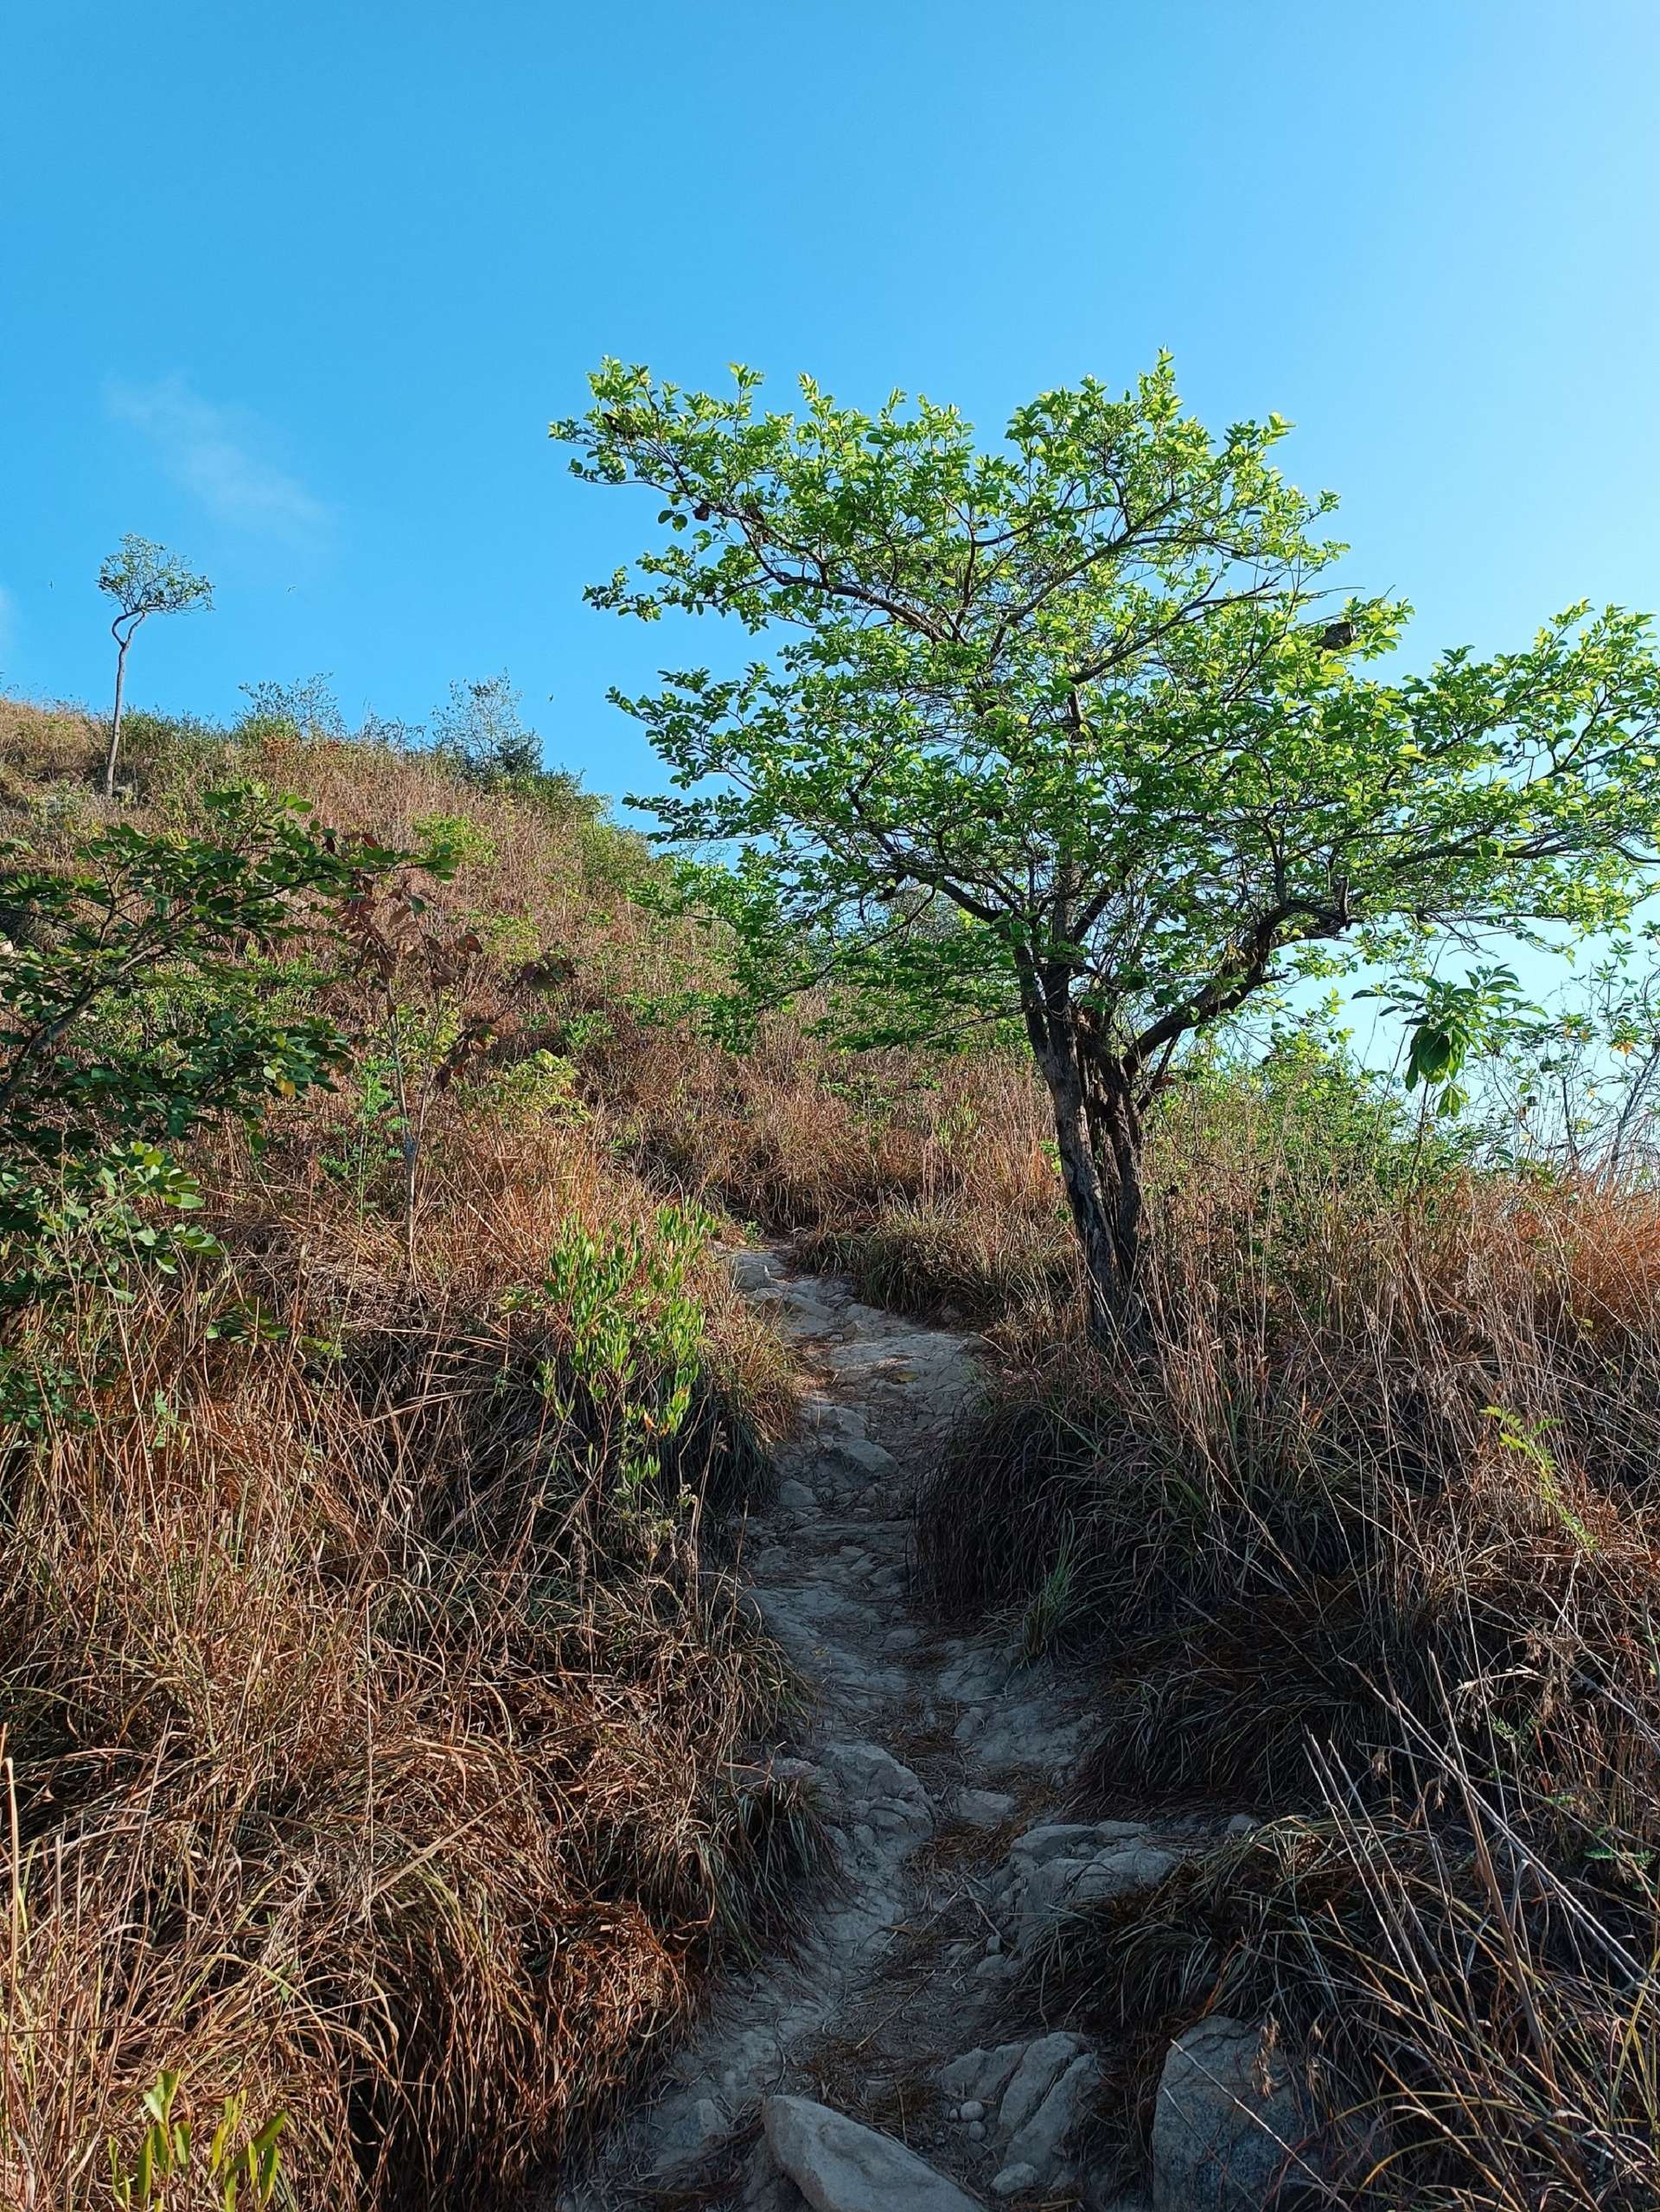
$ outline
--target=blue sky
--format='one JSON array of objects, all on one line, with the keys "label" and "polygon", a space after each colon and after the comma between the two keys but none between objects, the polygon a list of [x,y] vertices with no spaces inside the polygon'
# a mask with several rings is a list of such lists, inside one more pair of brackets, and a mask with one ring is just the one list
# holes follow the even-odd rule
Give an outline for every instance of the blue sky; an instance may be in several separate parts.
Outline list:
[{"label": "blue sky", "polygon": [[957,402],[987,430],[1037,390],[1090,373],[1121,383],[1170,347],[1189,398],[1214,422],[1275,408],[1296,420],[1290,473],[1341,491],[1355,588],[1404,592],[1420,609],[1412,649],[1521,642],[1542,615],[1579,596],[1660,604],[1660,8],[1654,0],[1392,0],[1355,7],[1163,0],[638,0],[631,6],[297,0],[279,10],[174,0],[139,16],[88,0],[27,0],[10,12],[0,193],[0,683],[31,695],[104,698],[112,653],[93,580],[101,555],[127,530],[174,545],[216,581],[215,613],[147,627],[131,667],[135,702],[225,715],[243,683],[330,671],[346,709],[420,717],[454,679],[510,670],[557,761],[608,793],[654,784],[649,756],[603,691],[647,680],[667,641],[584,609],[579,589],[643,543],[652,510],[571,482],[546,426],[582,402],[584,371],[608,351],[701,382],[737,357],[768,371],[775,396],[807,367],[844,399],[874,402],[896,384]]}]

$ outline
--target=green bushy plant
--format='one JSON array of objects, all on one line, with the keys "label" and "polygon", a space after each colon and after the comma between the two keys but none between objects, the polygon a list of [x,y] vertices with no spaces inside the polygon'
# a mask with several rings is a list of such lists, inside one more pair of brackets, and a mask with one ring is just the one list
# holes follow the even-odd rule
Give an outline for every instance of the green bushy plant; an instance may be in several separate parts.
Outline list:
[{"label": "green bushy plant", "polygon": [[108,2145],[112,2199],[119,2212],[166,2212],[169,2205],[181,2201],[177,2191],[200,2181],[220,2212],[235,2212],[292,2202],[281,2171],[279,2140],[287,2121],[278,2113],[247,2133],[246,2097],[233,2094],[224,2100],[215,2128],[203,2145],[188,2122],[174,2116],[182,2077],[177,2070],[163,2069],[143,2100],[149,2122],[130,2156],[112,2137]]},{"label": "green bushy plant", "polygon": [[[169,1270],[217,1246],[197,1222],[201,1195],[176,1149],[221,1115],[256,1128],[272,1104],[330,1085],[349,1048],[336,1025],[279,987],[278,954],[337,928],[342,913],[399,856],[361,840],[346,844],[313,826],[302,806],[246,786],[206,795],[203,832],[147,832],[122,821],[82,841],[67,866],[44,866],[14,840],[0,857],[0,1211],[1,1311],[48,1304],[83,1274],[112,1280],[131,1262]],[[65,1378],[38,1349],[30,1362],[7,1364],[7,1412],[32,1424],[42,1398],[60,1394]]]},{"label": "green bushy plant", "polygon": [[561,1421],[602,1431],[619,1502],[632,1508],[661,1484],[668,1455],[687,1421],[706,1355],[706,1316],[693,1278],[717,1224],[699,1209],[670,1204],[658,1209],[649,1233],[636,1225],[606,1245],[575,1226],[563,1233],[551,1255],[538,1297],[559,1324],[563,1358],[545,1365],[542,1382],[549,1404]]}]

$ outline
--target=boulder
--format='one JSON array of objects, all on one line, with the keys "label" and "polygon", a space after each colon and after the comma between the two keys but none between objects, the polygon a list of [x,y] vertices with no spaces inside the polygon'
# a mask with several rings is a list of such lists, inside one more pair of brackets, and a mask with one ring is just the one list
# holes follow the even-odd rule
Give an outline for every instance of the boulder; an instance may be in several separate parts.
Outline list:
[{"label": "boulder", "polygon": [[1155,1886],[1178,1864],[1173,1853],[1140,1839],[1110,1841],[1086,1857],[1057,1852],[1037,1861],[1019,1891],[1018,1916],[1013,1930],[1016,1950],[1025,1953],[1056,1915],[1067,1907],[1107,1899]]},{"label": "boulder", "polygon": [[977,2202],[899,2143],[825,2107],[802,2098],[773,2094],[763,2102],[763,2135],[774,2164],[815,2212],[983,2212]]},{"label": "boulder", "polygon": [[1089,1860],[1068,1900],[1079,1904],[1154,1887],[1178,1865],[1175,1853],[1159,1846],[1144,1843],[1108,1845]]},{"label": "boulder", "polygon": [[1152,2140],[1153,2212],[1259,2212],[1273,2203],[1280,2177],[1306,2171],[1297,2155],[1309,2131],[1304,2108],[1284,2059],[1269,2047],[1261,2027],[1217,2015],[1190,2029],[1172,2044],[1159,2081]]},{"label": "boulder", "polygon": [[933,1810],[925,1788],[916,1774],[896,1760],[884,1748],[866,1741],[829,1745],[822,1755],[822,1768],[855,1818],[867,1819],[883,1831],[920,1841],[933,1834]]}]

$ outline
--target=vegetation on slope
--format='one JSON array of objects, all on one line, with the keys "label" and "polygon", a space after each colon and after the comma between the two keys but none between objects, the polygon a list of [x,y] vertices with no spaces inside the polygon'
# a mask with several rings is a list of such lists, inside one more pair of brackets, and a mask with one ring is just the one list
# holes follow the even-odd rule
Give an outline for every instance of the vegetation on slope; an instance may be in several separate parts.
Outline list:
[{"label": "vegetation on slope", "polygon": [[[111,1180],[144,1071],[179,1070],[233,998],[233,978],[181,956],[144,967],[53,1040],[69,1086],[63,1177],[89,1160],[106,1199],[10,1222],[7,1272],[49,1247],[53,1294],[14,1301],[3,1325],[14,1418],[5,1440],[0,1657],[9,1870],[0,2098],[0,2196],[24,2206],[109,2202],[105,2142],[137,2134],[142,2095],[166,2069],[183,2074],[177,2109],[205,2137],[228,2098],[245,2098],[248,2127],[280,2113],[286,2183],[300,2204],[396,2204],[488,2196],[588,2122],[691,2008],[710,1962],[763,1933],[814,1847],[811,1817],[783,1791],[745,1780],[745,1758],[788,1689],[701,1556],[700,1529],[747,1492],[791,1410],[790,1382],[774,1343],[737,1308],[709,1252],[711,1224],[630,1176],[582,1102],[571,1051],[597,998],[660,982],[661,957],[621,889],[640,856],[559,780],[476,790],[433,759],[267,730],[176,731],[132,716],[126,758],[139,787],[121,822],[176,853],[205,823],[207,791],[249,776],[310,800],[316,823],[446,855],[450,879],[389,869],[247,968],[259,1004],[336,1036],[333,1089],[214,1112],[174,1146],[196,1233],[182,1246],[155,1231],[170,1208]],[[82,717],[7,711],[7,822],[36,865],[93,870],[105,809],[88,794],[97,732]],[[16,959],[62,945],[63,928],[12,868]]]},{"label": "vegetation on slope", "polygon": [[[5,2183],[25,2202],[100,2202],[104,2154],[163,2067],[179,2067],[198,2123],[245,2092],[250,2121],[276,2111],[298,2202],[412,2203],[438,2174],[486,2197],[584,2126],[692,2007],[707,1967],[767,1930],[814,1839],[806,1809],[747,1782],[745,1761],[788,1692],[718,1574],[720,1512],[757,1480],[790,1405],[779,1355],[707,1260],[712,1221],[761,1223],[895,1304],[973,1317],[995,1349],[994,1384],[919,1501],[921,1554],[940,1603],[1099,1669],[1101,1727],[1086,1788],[1099,1808],[1204,1799],[1266,1821],[1142,1899],[1069,1917],[1020,2002],[1103,2035],[1118,2051],[1107,2132],[1134,2162],[1167,2036],[1205,2011],[1267,2011],[1301,2054],[1341,2202],[1510,2211],[1650,2204],[1660,2189],[1655,1475],[1660,1434],[1660,1225],[1642,1175],[1500,1167],[1328,1052],[1286,1043],[1261,1061],[1210,1056],[1158,1099],[1146,1162],[1152,1356],[1114,1361],[1088,1342],[1046,1098],[1006,1053],[836,1049],[806,1003],[731,1051],[674,1018],[721,971],[718,936],[661,910],[648,854],[564,783],[252,719],[235,734],[130,718],[125,737],[131,824],[199,829],[206,791],[251,775],[392,851],[425,848],[449,880],[390,867],[340,934],[274,953],[267,979],[346,1042],[335,1088],[205,1126],[183,1147],[217,1250],[179,1253],[172,1276],[105,1246],[57,1302],[7,1320],[9,1367],[61,1360],[73,1387],[8,1450],[0,1643],[18,1853],[6,1960]],[[1,797],[35,860],[63,867],[100,824],[98,731],[80,717],[12,710],[0,731]]]},{"label": "vegetation on slope", "polygon": [[[1569,608],[1515,653],[1441,652],[1421,673],[1375,673],[1411,611],[1396,600],[1323,601],[1333,494],[1306,500],[1279,473],[1280,418],[1213,434],[1184,411],[1166,360],[1119,398],[1093,379],[1037,396],[988,449],[955,409],[897,393],[867,414],[802,378],[796,411],[764,409],[753,371],[713,394],[605,361],[586,416],[554,425],[583,481],[654,495],[648,550],[589,593],[597,607],[654,621],[666,610],[731,616],[758,646],[733,670],[665,669],[654,693],[624,699],[674,774],[666,817],[685,836],[743,845],[725,901],[756,969],[851,987],[852,1033],[1012,1038],[1044,1087],[1082,1297],[1052,1303],[1048,1208],[1036,1198],[1021,1274],[955,1206],[820,1229],[891,1292],[967,1252],[1024,1301],[1001,1327],[1024,1360],[923,1496],[921,1546],[947,1601],[1022,1614],[1028,1648],[1066,1631],[1097,1654],[1103,1720],[1091,1778],[1104,1794],[1244,1794],[1262,1808],[1325,1801],[1325,1833],[1274,1829],[1249,1861],[1174,1877],[1166,1908],[1063,1929],[1052,1986],[1155,2055],[1185,2012],[1274,2002],[1312,2062],[1341,2201],[1526,2206],[1652,2204],[1657,2190],[1656,1785],[1654,1198],[1585,1167],[1540,1182],[1446,1156],[1340,1068],[1237,1069],[1214,1081],[1229,1022],[1361,953],[1385,964],[1413,1030],[1407,1084],[1448,1106],[1516,985],[1507,970],[1413,977],[1435,946],[1629,928],[1660,863],[1660,669],[1645,617]],[[1012,1121],[1013,1157],[974,1180],[1021,1189],[1031,1124]],[[1561,1061],[1547,1023],[1534,1055]]]},{"label": "vegetation on slope", "polygon": [[1625,920],[1660,856],[1652,745],[1660,733],[1660,669],[1646,617],[1574,606],[1543,624],[1527,647],[1481,660],[1455,647],[1416,675],[1370,673],[1397,644],[1412,609],[1403,600],[1349,598],[1336,616],[1322,579],[1346,550],[1326,532],[1337,495],[1303,496],[1277,465],[1288,424],[1277,415],[1213,433],[1182,407],[1168,356],[1119,397],[1094,379],[1038,393],[988,448],[957,409],[895,392],[874,414],[840,404],[804,376],[796,413],[762,407],[760,374],[736,366],[730,393],[689,391],[611,360],[593,374],[588,414],[552,426],[584,482],[651,494],[654,542],[587,595],[596,607],[654,622],[666,611],[725,617],[753,641],[740,667],[662,669],[657,692],[614,700],[643,724],[674,777],[659,810],[685,840],[742,847],[737,870],[712,875],[753,972],[852,985],[859,1027],[918,1039],[1000,1027],[1042,1079],[1096,1342],[1116,1351],[1152,1329],[1143,1261],[1146,1138],[1160,1087],[1199,1060],[1221,1026],[1295,975],[1329,972],[1356,952],[1399,959],[1437,931],[1465,940],[1551,921],[1584,930]]},{"label": "vegetation on slope", "polygon": [[1144,2144],[1168,2037],[1203,2013],[1270,2017],[1307,2065],[1317,2164],[1346,2204],[1504,2208],[1651,2206],[1660,2190],[1660,1673],[1656,1667],[1655,1574],[1660,1534],[1660,1207],[1651,1189],[1480,1171],[1446,1156],[1424,1168],[1404,1127],[1341,1071],[1303,1063],[1172,1106],[1159,1127],[1159,1353],[1140,1368],[1101,1361],[1065,1312],[1027,1316],[1025,1345],[922,1501],[922,1549],[948,1607],[1009,1611],[1032,1646],[1066,1641],[1098,1671],[1100,1724],[1082,1787],[1099,1809],[1205,1802],[1265,1816],[1255,1832],[1181,1868],[1152,1896],[1081,1909],[1060,1924],[1026,1994],[1051,2018],[1090,2027],[1118,2047],[1108,2125],[1132,2160]]}]

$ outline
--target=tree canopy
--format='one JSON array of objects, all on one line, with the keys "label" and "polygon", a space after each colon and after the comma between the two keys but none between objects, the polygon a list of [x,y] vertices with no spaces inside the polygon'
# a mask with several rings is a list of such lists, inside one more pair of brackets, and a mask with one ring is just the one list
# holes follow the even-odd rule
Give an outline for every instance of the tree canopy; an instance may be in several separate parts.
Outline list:
[{"label": "tree canopy", "polygon": [[1119,398],[1092,379],[1022,406],[989,451],[956,410],[895,393],[874,415],[841,405],[804,378],[798,412],[762,411],[757,375],[738,368],[730,396],[685,391],[613,361],[595,374],[591,412],[555,427],[586,481],[655,490],[661,541],[589,595],[597,606],[654,621],[667,611],[729,615],[765,646],[737,673],[666,669],[658,692],[617,701],[642,723],[672,769],[676,795],[656,802],[680,838],[744,850],[745,880],[767,886],[795,942],[923,1004],[1005,1012],[1022,1023],[1055,1101],[1063,1170],[1101,1315],[1121,1320],[1134,1299],[1142,1112],[1188,1038],[1237,1009],[1307,949],[1441,928],[1470,937],[1551,921],[1590,928],[1628,913],[1656,850],[1660,682],[1644,617],[1572,607],[1512,653],[1442,653],[1423,673],[1381,673],[1410,610],[1403,602],[1334,597],[1325,580],[1346,550],[1323,529],[1335,497],[1300,494],[1274,464],[1287,424],[1275,415],[1214,435],[1183,410],[1167,358]]},{"label": "tree canopy", "polygon": [[181,558],[160,545],[130,532],[101,565],[97,586],[114,601],[118,609],[116,622],[138,622],[153,614],[183,612],[211,607],[213,587],[208,578],[190,571]]}]

